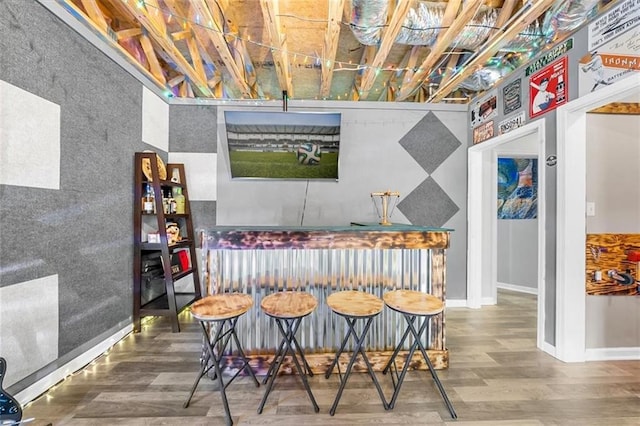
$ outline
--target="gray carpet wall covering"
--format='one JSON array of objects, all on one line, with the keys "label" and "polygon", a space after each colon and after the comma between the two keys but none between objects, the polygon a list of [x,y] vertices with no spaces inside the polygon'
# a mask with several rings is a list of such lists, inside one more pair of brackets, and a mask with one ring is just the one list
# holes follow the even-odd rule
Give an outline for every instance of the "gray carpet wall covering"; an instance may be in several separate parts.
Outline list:
[{"label": "gray carpet wall covering", "polygon": [[[351,102],[319,108],[342,112],[340,182],[284,182],[276,183],[231,181],[226,163],[223,113],[229,106],[172,103],[153,98],[152,106],[145,104],[151,92],[137,79],[36,1],[0,0],[0,147],[0,355],[8,359],[9,369],[3,385],[14,395],[131,323],[132,308],[133,208],[133,153],[147,149],[157,151],[165,162],[185,162],[195,230],[230,224],[257,225],[263,224],[300,225],[323,225],[347,224],[351,221],[377,221],[369,193],[391,189],[402,193],[391,220],[398,222],[454,228],[449,258],[447,298],[464,300],[466,268],[466,186],[467,112],[464,104],[445,108],[415,107],[406,111],[400,108],[366,107]],[[162,123],[157,140],[149,130],[149,113],[153,123]]]}]

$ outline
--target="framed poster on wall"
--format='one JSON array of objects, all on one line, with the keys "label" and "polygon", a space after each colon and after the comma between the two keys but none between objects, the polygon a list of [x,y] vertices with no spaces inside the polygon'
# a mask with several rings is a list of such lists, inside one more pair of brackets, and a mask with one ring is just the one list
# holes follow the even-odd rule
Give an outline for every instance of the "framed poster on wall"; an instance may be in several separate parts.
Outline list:
[{"label": "framed poster on wall", "polygon": [[517,110],[522,107],[521,84],[521,80],[520,78],[506,85],[503,89],[503,114],[507,115]]},{"label": "framed poster on wall", "polygon": [[498,158],[497,183],[498,181],[497,194],[497,205],[498,203],[497,216],[498,219],[533,219],[537,218],[537,201],[538,179],[537,172],[538,166],[536,158]]},{"label": "framed poster on wall", "polygon": [[530,77],[529,86],[529,111],[531,119],[554,109],[568,101],[567,78],[568,76],[567,57],[565,56],[545,67]]}]

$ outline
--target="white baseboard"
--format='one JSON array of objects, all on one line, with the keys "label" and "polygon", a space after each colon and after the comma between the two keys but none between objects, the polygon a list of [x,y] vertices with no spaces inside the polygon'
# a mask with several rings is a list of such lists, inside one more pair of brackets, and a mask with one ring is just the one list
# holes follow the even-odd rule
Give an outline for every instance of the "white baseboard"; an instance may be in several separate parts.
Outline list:
[{"label": "white baseboard", "polygon": [[546,342],[543,342],[542,346],[540,349],[544,351],[546,353],[554,357],[556,357],[556,347]]},{"label": "white baseboard", "polygon": [[539,289],[530,287],[512,284],[507,283],[497,282],[496,284],[497,288],[498,288],[524,293],[536,295],[538,294],[538,290]]},{"label": "white baseboard", "polygon": [[626,360],[640,360],[640,347],[622,347],[620,348],[594,348],[585,350],[585,361],[603,361]]},{"label": "white baseboard", "polygon": [[23,406],[37,398],[66,377],[79,370],[94,360],[130,333],[133,329],[133,325],[130,324],[98,344],[88,350],[59,368],[13,396]]},{"label": "white baseboard", "polygon": [[481,300],[481,304],[482,306],[489,305],[497,305],[497,301],[496,298],[492,297],[483,297]]},{"label": "white baseboard", "polygon": [[460,307],[466,307],[468,306],[467,301],[466,299],[448,299],[445,301],[445,305],[447,308]]}]

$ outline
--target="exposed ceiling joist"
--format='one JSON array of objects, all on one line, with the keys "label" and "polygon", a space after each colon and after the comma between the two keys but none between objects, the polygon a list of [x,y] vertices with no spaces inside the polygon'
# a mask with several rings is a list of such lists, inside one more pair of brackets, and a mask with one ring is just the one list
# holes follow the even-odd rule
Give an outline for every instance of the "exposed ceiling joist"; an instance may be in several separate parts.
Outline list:
[{"label": "exposed ceiling joist", "polygon": [[555,0],[537,0],[539,1],[524,7],[528,7],[508,28],[501,32],[494,34],[482,47],[479,53],[469,63],[465,64],[465,68],[460,72],[454,76],[445,84],[440,86],[437,92],[427,101],[432,102],[439,102],[458,86],[461,82],[486,63],[508,41],[512,39],[546,11],[553,4]]},{"label": "exposed ceiling joist", "polygon": [[[177,65],[192,82],[203,96],[213,97],[213,93],[209,89],[206,80],[202,79],[169,38],[166,32],[166,27],[159,24],[157,19],[162,19],[162,13],[158,13],[158,17],[152,18],[151,15],[156,13],[148,11],[146,4],[134,3],[128,0],[121,3],[131,15],[135,17],[146,30],[150,37]],[[159,32],[159,28],[164,28],[164,32]]]},{"label": "exposed ceiling joist", "polygon": [[328,13],[328,23],[324,38],[322,57],[322,64],[320,94],[321,97],[329,97],[334,67],[340,32],[340,24],[343,13],[345,0],[335,0],[328,3],[329,8]]},{"label": "exposed ceiling joist", "polygon": [[230,35],[228,38],[229,45],[233,48],[234,60],[238,67],[243,70],[244,79],[247,83],[252,93],[252,98],[263,98],[264,94],[258,82],[257,73],[243,36],[240,33],[232,6],[230,4],[230,0],[217,0],[225,19],[227,27],[227,31]]},{"label": "exposed ceiling joist", "polygon": [[413,0],[398,0],[394,11],[390,21],[382,36],[380,46],[370,66],[366,68],[360,85],[360,92],[361,99],[366,99],[373,85],[379,70],[383,65],[401,29]]},{"label": "exposed ceiling joist", "polygon": [[147,35],[142,34],[139,39],[142,48],[145,54],[151,72],[159,81],[166,82],[163,71],[162,67],[157,57],[151,41]]},{"label": "exposed ceiling joist", "polygon": [[85,10],[95,25],[105,32],[107,31],[108,25],[102,12],[96,0],[82,0],[81,2]]},{"label": "exposed ceiling joist", "polygon": [[217,10],[217,5],[208,6],[212,3],[208,0],[194,0],[191,2],[193,9],[200,15],[202,22],[206,23],[210,28],[206,32],[221,59],[227,68],[230,75],[236,86],[240,90],[242,98],[254,98],[253,94],[244,76],[244,73],[235,61],[234,57],[229,48],[225,35],[225,23],[220,13],[213,13],[212,10]]},{"label": "exposed ceiling joist", "polygon": [[[363,51],[359,65],[361,67],[365,67],[372,62],[375,56],[376,52],[375,46],[372,45],[368,46],[363,46]],[[363,73],[357,72],[355,76],[350,95],[350,99],[354,101],[360,100],[360,93],[359,89]]]},{"label": "exposed ceiling joist", "polygon": [[138,70],[157,85],[160,87],[166,87],[164,80],[159,80],[142,64],[117,42],[119,38],[108,26],[105,30],[97,24],[82,10],[74,4],[70,2],[64,2],[63,5],[67,10],[101,37],[101,39],[107,43],[126,59],[130,63],[135,66]]},{"label": "exposed ceiling joist", "polygon": [[[468,85],[453,100],[438,89],[450,92],[479,68],[497,65],[487,61],[508,43],[518,38],[517,47],[529,42],[533,54],[541,52],[536,38],[518,37],[535,19],[540,21],[553,0],[419,0],[229,0],[51,0],[63,5],[72,20],[77,19],[163,90],[170,90],[177,96],[234,99],[278,99],[285,90],[292,99],[336,99],[394,101],[412,101],[455,102],[460,98],[469,98],[480,90]],[[574,30],[553,24],[553,41],[561,41]],[[489,20],[492,30],[478,29],[475,24]],[[430,76],[442,66],[445,70],[440,78],[429,80]],[[461,55],[471,55],[460,75]],[[513,60],[519,67],[527,58],[512,55]],[[599,10],[606,8],[607,0],[602,0]],[[491,41],[478,46],[484,36]],[[483,87],[496,83],[492,80],[483,82]],[[440,29],[433,42],[433,30]]]},{"label": "exposed ceiling joist", "polygon": [[[208,38],[202,37],[202,33],[196,30],[187,19],[190,13],[183,5],[183,3],[179,0],[163,0],[168,9],[169,17],[167,20],[167,25],[173,20],[174,26],[178,25],[183,30],[176,33],[172,33],[173,40],[184,39],[191,37],[195,39],[200,58],[215,73],[217,69],[206,47],[208,43]],[[213,88],[214,86],[207,82],[209,88]],[[214,92],[214,97],[219,98],[219,96]],[[207,78],[205,74],[205,79]]]},{"label": "exposed ceiling joist", "polygon": [[[440,32],[438,36],[435,44],[419,68],[418,72],[414,74],[410,81],[404,82],[400,90],[398,100],[403,100],[407,98],[422,84],[425,79],[431,72],[433,67],[458,34],[477,12],[482,4],[484,0],[467,0],[459,14],[456,14],[460,6],[461,0],[452,0],[448,3],[442,23],[446,29]],[[451,25],[446,25],[452,16],[456,16]]]},{"label": "exposed ceiling joist", "polygon": [[157,0],[145,0],[145,7],[147,14],[148,19],[153,26],[156,30],[158,34],[163,35],[163,36],[167,34],[167,30],[162,10],[161,10]]},{"label": "exposed ceiling joist", "polygon": [[502,5],[498,16],[495,24],[496,28],[493,32],[494,35],[501,28],[506,24],[513,14],[516,6],[520,0],[505,0]]},{"label": "exposed ceiling joist", "polygon": [[140,28],[130,28],[132,29],[121,30],[116,32],[117,37],[118,41],[134,37],[139,37],[142,33],[142,29]]},{"label": "exposed ceiling joist", "polygon": [[271,52],[275,65],[277,75],[281,90],[286,91],[289,97],[294,97],[290,63],[288,57],[288,52],[286,36],[282,30],[279,17],[279,0],[260,0],[264,22],[269,36],[271,47]]}]

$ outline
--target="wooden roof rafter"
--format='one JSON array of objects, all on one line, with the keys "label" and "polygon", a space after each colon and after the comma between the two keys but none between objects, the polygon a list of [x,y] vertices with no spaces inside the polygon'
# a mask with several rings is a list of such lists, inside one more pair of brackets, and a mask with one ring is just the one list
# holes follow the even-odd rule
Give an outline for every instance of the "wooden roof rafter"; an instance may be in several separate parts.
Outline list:
[{"label": "wooden roof rafter", "polygon": [[[385,90],[381,94],[378,99],[378,101],[386,101],[391,102],[395,100],[398,89],[398,82],[399,70],[390,74],[384,85]],[[403,57],[398,66],[398,70],[406,69],[408,73],[416,65],[420,48],[424,46],[414,45],[408,47]]]},{"label": "wooden roof rafter", "polygon": [[371,45],[363,45],[363,51],[359,65],[363,70],[356,72],[353,83],[350,95],[350,99],[354,101],[360,100],[360,84],[364,71],[363,71],[373,60],[375,56],[376,52],[375,46]]},{"label": "wooden roof rafter", "polygon": [[[511,17],[517,4],[521,0],[508,0],[500,1],[500,0],[495,4],[491,4],[490,7],[499,7],[500,11],[496,20],[495,29],[491,31],[491,35],[496,34],[508,21]],[[444,73],[440,82],[440,86],[445,85],[448,81],[455,73],[454,70],[460,57],[451,56],[448,62]]]},{"label": "wooden roof rafter", "polygon": [[320,97],[328,97],[330,94],[331,85],[340,32],[340,25],[344,9],[345,0],[337,0],[333,1],[329,1],[328,20],[327,29],[325,33],[322,53],[321,76]]},{"label": "wooden roof rafter", "polygon": [[290,63],[288,57],[288,52],[286,36],[283,31],[280,23],[279,14],[279,0],[260,0],[264,22],[268,34],[270,39],[271,51],[280,87],[282,91],[286,90],[289,97],[294,97]]},{"label": "wooden roof rafter", "polygon": [[[423,83],[425,78],[431,73],[433,67],[460,32],[476,14],[484,0],[467,0],[458,14],[462,0],[450,0],[447,5],[442,22],[442,26],[446,29],[440,31],[436,41],[429,53],[417,71],[408,82],[405,78],[397,100],[405,100]],[[455,17],[448,26],[448,21]]]},{"label": "wooden roof rafter", "polygon": [[230,5],[230,0],[217,0],[225,19],[228,28],[229,36],[227,37],[229,45],[233,48],[234,59],[239,68],[243,69],[244,75],[244,79],[249,86],[252,92],[252,98],[256,97],[261,98],[265,96],[259,84],[256,70],[246,45],[244,37],[240,33],[234,14]]},{"label": "wooden roof rafter", "polygon": [[[101,39],[107,43],[126,59],[132,65],[159,87],[163,89],[167,89],[167,85],[164,77],[160,79],[143,64],[138,61],[131,53],[117,42],[125,38],[134,37],[142,34],[142,28],[132,28],[117,32],[112,29],[107,22],[100,8],[98,3],[94,0],[84,5],[85,11],[80,8],[70,0],[58,0],[61,5],[93,31],[100,36]],[[95,15],[98,23],[95,22],[93,18],[89,16],[90,13]],[[86,11],[86,7],[91,8],[91,12]],[[106,27],[101,24],[104,22]]]},{"label": "wooden roof rafter", "polygon": [[439,102],[451,92],[465,79],[478,69],[483,67],[490,58],[495,55],[504,44],[514,38],[553,5],[555,0],[539,0],[533,3],[516,19],[503,31],[495,33],[483,46],[479,54],[472,59],[469,63],[465,64],[465,68],[454,76],[445,84],[440,86],[434,95],[427,100],[430,102]]},{"label": "wooden roof rafter", "polygon": [[139,37],[140,44],[147,59],[149,65],[150,71],[160,82],[167,83],[164,75],[163,69],[160,63],[156,54],[152,43],[145,31],[143,31]]},{"label": "wooden roof rafter", "polygon": [[103,14],[96,0],[81,0],[81,3],[88,15],[95,25],[106,33],[109,27]]},{"label": "wooden roof rafter", "polygon": [[[153,41],[158,46],[167,54],[176,65],[189,79],[195,86],[199,93],[206,97],[212,97],[213,95],[208,86],[206,79],[204,80],[176,47],[166,30],[166,26],[163,15],[159,10],[150,11],[147,9],[149,0],[145,0],[145,3],[139,3],[134,0],[125,0],[120,3],[128,12],[137,19]],[[164,28],[164,32],[160,31]]]},{"label": "wooden roof rafter", "polygon": [[407,14],[413,2],[412,0],[398,0],[388,25],[382,35],[380,46],[372,62],[365,70],[361,82],[359,90],[361,99],[366,99],[373,85],[378,74],[378,70],[382,67],[401,29]]},{"label": "wooden roof rafter", "polygon": [[[211,0],[191,0],[193,11],[201,17],[201,21],[205,23],[208,27],[205,32],[214,46],[227,69],[234,83],[239,90],[243,98],[254,98],[255,96],[245,78],[243,71],[237,64],[228,44],[225,32],[225,24],[217,6],[212,4]],[[217,11],[218,13],[212,12]]]},{"label": "wooden roof rafter", "polygon": [[[189,10],[185,10],[182,4],[179,0],[164,0],[164,3],[167,8],[171,19],[171,16],[175,17],[176,21],[181,21],[182,23],[177,22],[181,27],[184,34],[184,39],[192,38],[192,41],[188,43],[189,50],[196,49],[197,53],[190,53],[193,61],[195,55],[210,68],[214,76],[220,74],[213,60],[206,47],[208,40],[203,37],[202,33],[193,28],[188,18],[190,13]],[[216,87],[219,82],[211,83],[212,78],[209,78],[204,70],[197,70],[200,74],[204,75],[203,79],[208,79],[207,83],[209,87],[214,90],[214,98],[221,98],[216,91]],[[181,36],[175,33],[171,33],[174,40]],[[189,46],[191,44],[196,46]]]}]

